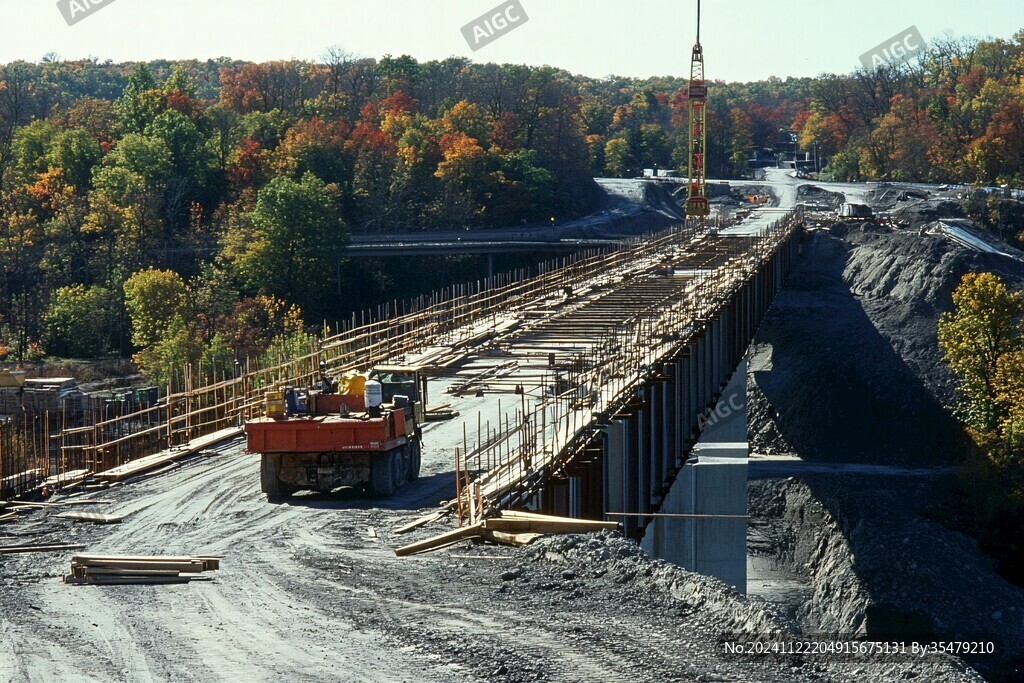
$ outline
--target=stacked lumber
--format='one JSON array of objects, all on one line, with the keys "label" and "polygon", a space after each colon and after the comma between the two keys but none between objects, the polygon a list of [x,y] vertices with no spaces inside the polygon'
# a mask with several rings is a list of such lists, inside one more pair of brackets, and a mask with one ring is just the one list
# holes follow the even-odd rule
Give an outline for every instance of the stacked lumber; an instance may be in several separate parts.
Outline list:
[{"label": "stacked lumber", "polygon": [[71,559],[71,574],[64,577],[64,582],[68,584],[84,585],[139,584],[162,584],[187,583],[193,580],[207,580],[211,577],[200,576],[205,572],[215,571],[220,568],[220,557],[214,556],[120,556],[76,555]]},{"label": "stacked lumber", "polygon": [[528,545],[543,535],[558,534],[582,534],[605,530],[618,530],[619,524],[615,522],[610,522],[559,517],[514,511],[503,511],[479,521],[395,550],[396,556],[403,557],[444,548],[464,540],[488,541],[499,544],[520,547]]}]

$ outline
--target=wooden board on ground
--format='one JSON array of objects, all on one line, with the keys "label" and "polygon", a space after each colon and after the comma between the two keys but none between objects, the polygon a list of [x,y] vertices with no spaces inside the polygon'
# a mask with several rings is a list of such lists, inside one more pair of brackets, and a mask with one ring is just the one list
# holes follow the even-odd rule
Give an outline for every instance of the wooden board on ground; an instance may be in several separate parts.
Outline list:
[{"label": "wooden board on ground", "polygon": [[120,566],[126,563],[189,563],[196,561],[202,563],[202,571],[214,571],[219,569],[221,556],[208,556],[204,555],[188,556],[142,556],[120,555],[80,555],[72,556],[72,562],[83,565],[102,566]]},{"label": "wooden board on ground", "polygon": [[123,519],[123,517],[93,513],[89,513],[69,512],[56,515],[58,518],[71,520],[73,521],[88,522],[96,524],[119,524]]},{"label": "wooden board on ground", "polygon": [[403,557],[442,548],[466,539],[479,537],[484,528],[481,522],[473,525],[455,529],[431,538],[399,548],[395,550],[396,556]]},{"label": "wooden board on ground", "polygon": [[93,472],[84,469],[65,472],[59,475],[49,477],[43,482],[46,486],[54,488],[60,488],[78,485],[84,482]]},{"label": "wooden board on ground", "polygon": [[397,535],[402,535],[422,526],[428,525],[440,520],[451,513],[452,509],[443,509],[443,510],[421,517],[401,527],[394,529],[393,533]]},{"label": "wooden board on ground", "polygon": [[122,480],[166,466],[178,460],[194,456],[216,444],[238,436],[242,434],[242,428],[235,427],[218,431],[212,434],[192,440],[188,446],[175,449],[166,450],[154,455],[144,457],[106,471],[97,473],[94,478],[99,481],[113,482]]},{"label": "wooden board on ground", "polygon": [[69,544],[61,545],[39,545],[17,546],[0,546],[0,554],[37,553],[62,552],[72,550],[80,550],[85,548],[85,545]]},{"label": "wooden board on ground", "polygon": [[[475,538],[518,547],[528,545],[543,535],[554,534],[581,534],[604,530],[615,530],[619,528],[619,523],[550,516],[531,513],[510,511],[498,513],[472,525],[455,529],[395,550],[396,555],[402,557],[444,548],[460,541]],[[401,529],[410,530],[432,519],[428,517],[420,519]]]},{"label": "wooden board on ground", "polygon": [[91,576],[77,577],[68,575],[64,577],[64,583],[74,585],[150,585],[173,584],[184,584],[196,581],[209,581],[213,578],[192,575],[184,576]]},{"label": "wooden board on ground", "polygon": [[582,534],[605,530],[615,530],[619,528],[618,523],[555,517],[545,519],[535,518],[512,518],[502,516],[489,518],[484,523],[486,530],[515,534]]},{"label": "wooden board on ground", "polygon": [[108,501],[92,500],[79,500],[75,501],[42,502],[26,501],[6,501],[2,505],[11,509],[34,508],[42,509],[53,508],[59,508],[71,506],[94,505],[99,505],[108,504]]},{"label": "wooden board on ground", "polygon": [[530,533],[508,533],[497,531],[487,529],[482,537],[496,543],[518,547],[524,547],[529,545],[539,538],[544,534]]}]

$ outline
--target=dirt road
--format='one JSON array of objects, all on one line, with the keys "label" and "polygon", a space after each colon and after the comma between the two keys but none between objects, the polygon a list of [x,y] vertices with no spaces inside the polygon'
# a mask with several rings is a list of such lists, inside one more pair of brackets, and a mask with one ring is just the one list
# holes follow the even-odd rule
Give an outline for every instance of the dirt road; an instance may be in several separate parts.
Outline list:
[{"label": "dirt road", "polygon": [[[746,601],[715,582],[648,559],[636,546],[616,537],[553,539],[526,550],[463,546],[418,558],[396,559],[392,549],[406,541],[390,531],[450,495],[453,479],[444,450],[426,449],[423,478],[384,503],[349,495],[299,496],[279,504],[268,503],[258,489],[258,457],[243,453],[238,443],[188,462],[177,471],[102,493],[103,510],[126,518],[115,527],[71,526],[42,510],[4,530],[4,542],[76,541],[99,553],[200,553],[226,556],[213,580],[179,586],[66,586],[59,581],[70,554],[8,556],[0,567],[0,681],[497,681],[855,680],[861,667],[848,663],[737,661],[722,654],[714,639],[725,630],[786,628],[785,623],[759,603]],[[945,663],[932,666],[930,680],[978,680]],[[437,443],[460,423],[432,425]],[[890,672],[893,679],[922,665],[902,663]],[[455,399],[469,403],[489,399]]]}]

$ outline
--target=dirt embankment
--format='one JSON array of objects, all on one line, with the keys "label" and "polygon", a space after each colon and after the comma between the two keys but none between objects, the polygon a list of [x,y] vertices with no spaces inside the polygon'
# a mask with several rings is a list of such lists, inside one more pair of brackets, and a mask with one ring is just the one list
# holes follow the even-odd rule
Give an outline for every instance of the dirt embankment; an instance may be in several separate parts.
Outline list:
[{"label": "dirt embankment", "polygon": [[804,257],[771,308],[754,342],[751,366],[750,436],[754,453],[796,452],[808,460],[869,462],[887,464],[937,464],[959,461],[964,447],[959,427],[946,408],[954,397],[953,377],[942,362],[935,331],[940,315],[952,307],[951,294],[965,272],[984,270],[998,273],[1015,286],[1024,285],[1024,263],[1000,256],[969,251],[939,236],[921,236],[916,232],[883,232],[868,228],[854,228],[847,231],[818,231],[806,238]]},{"label": "dirt embankment", "polygon": [[942,487],[942,478],[808,475],[798,480],[752,482],[748,507],[752,525],[773,541],[771,551],[780,568],[803,576],[811,584],[811,596],[797,612],[797,621],[809,632],[841,633],[899,638],[908,636],[963,641],[993,641],[996,655],[965,658],[968,662],[993,680],[1015,680],[1024,661],[1024,591],[1000,578],[973,541],[932,521],[937,487]]},{"label": "dirt embankment", "polygon": [[859,224],[814,232],[805,240],[803,257],[771,309],[755,339],[750,367],[749,428],[753,453],[794,453],[808,461],[890,465],[871,474],[803,474],[794,479],[754,481],[750,486],[751,553],[766,556],[782,572],[801,576],[809,596],[794,612],[803,629],[830,633],[911,635],[996,641],[997,656],[968,660],[993,680],[1018,680],[1024,649],[1024,591],[1002,579],[973,540],[936,522],[949,516],[937,507],[952,489],[939,472],[904,477],[897,469],[963,462],[965,450],[961,429],[947,408],[955,399],[955,380],[941,359],[936,330],[940,316],[952,307],[951,293],[966,272],[994,271],[1015,288],[1024,287],[1024,263],[1013,258],[971,251],[940,236],[921,235],[917,230],[894,232]]}]

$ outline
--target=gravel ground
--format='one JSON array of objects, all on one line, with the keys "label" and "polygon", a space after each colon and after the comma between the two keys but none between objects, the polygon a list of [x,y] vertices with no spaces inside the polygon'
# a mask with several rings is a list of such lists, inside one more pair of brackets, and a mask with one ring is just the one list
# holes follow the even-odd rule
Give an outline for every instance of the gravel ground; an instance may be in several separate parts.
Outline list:
[{"label": "gravel ground", "polygon": [[126,516],[118,527],[70,526],[42,510],[3,530],[3,542],[80,541],[90,552],[223,554],[225,558],[213,580],[181,586],[66,586],[59,581],[71,553],[4,557],[0,570],[0,681],[277,681],[766,681],[859,680],[872,665],[872,680],[899,680],[912,675],[935,681],[979,680],[955,662],[891,662],[883,666],[819,660],[740,660],[724,653],[717,640],[722,633],[781,633],[796,627],[766,604],[737,595],[721,583],[651,559],[617,534],[544,539],[525,549],[462,545],[434,554],[404,559],[394,557],[394,547],[438,531],[438,526],[398,538],[389,531],[430,508],[453,484],[439,453],[425,461],[426,476],[383,505],[345,495],[298,497],[284,504],[268,504],[258,490],[258,459],[235,449],[191,461],[175,472],[102,493],[106,512]]}]

